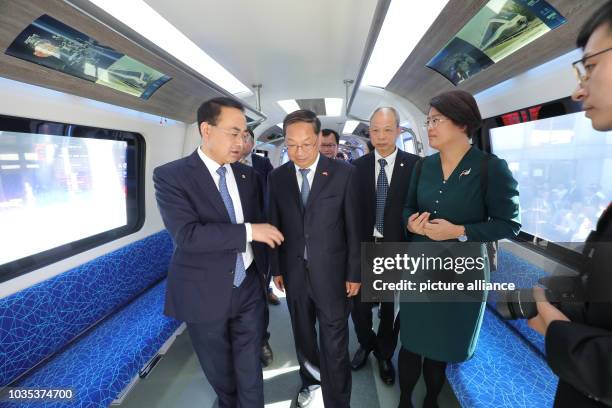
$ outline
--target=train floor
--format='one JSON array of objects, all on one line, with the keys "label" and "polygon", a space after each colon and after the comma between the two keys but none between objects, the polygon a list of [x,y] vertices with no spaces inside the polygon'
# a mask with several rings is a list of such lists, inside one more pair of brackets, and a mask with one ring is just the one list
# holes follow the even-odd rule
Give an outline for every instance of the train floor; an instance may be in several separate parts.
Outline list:
[{"label": "train floor", "polygon": [[[192,347],[188,332],[184,331],[175,341],[162,359],[145,380],[140,380],[130,392],[120,406],[122,408],[193,408],[210,408],[217,407],[215,393],[204,376]],[[265,408],[296,408],[296,397],[300,387],[299,368],[295,352],[288,311],[285,299],[281,297],[281,306],[270,306],[270,343],[274,353],[274,362],[263,370],[265,403]],[[397,382],[392,386],[385,385],[380,379],[375,357],[370,355],[368,363],[360,370],[352,373],[352,385],[351,408],[397,408],[399,400],[399,387]],[[447,382],[438,400],[440,408],[456,408],[461,407]],[[425,394],[424,382],[421,377],[413,395],[414,406],[420,408]],[[350,341],[349,350],[351,358],[358,347],[350,317],[349,319]],[[319,391],[310,407],[315,408],[323,408],[322,397]],[[394,364],[397,369],[397,351],[394,356]]]}]

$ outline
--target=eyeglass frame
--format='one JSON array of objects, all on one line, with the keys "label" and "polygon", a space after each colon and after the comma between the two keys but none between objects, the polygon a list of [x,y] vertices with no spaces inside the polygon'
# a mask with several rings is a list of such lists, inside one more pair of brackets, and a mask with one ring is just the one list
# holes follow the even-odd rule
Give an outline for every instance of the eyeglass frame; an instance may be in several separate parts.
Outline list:
[{"label": "eyeglass frame", "polygon": [[286,147],[288,151],[290,150],[298,152],[297,151],[301,148],[303,152],[311,152],[317,145],[316,141],[315,143],[311,144],[295,145],[290,145],[285,143],[285,147]]},{"label": "eyeglass frame", "polygon": [[[607,52],[612,51],[612,47],[606,49],[593,54],[587,56],[583,58],[572,63],[572,66],[577,77],[580,85],[582,85],[588,81],[590,77],[590,73],[585,62],[589,59]],[[578,67],[581,66],[584,74],[581,73],[581,68]]]},{"label": "eyeglass frame", "polygon": [[235,141],[239,136],[242,136],[242,140],[245,141],[248,133],[248,130],[238,131],[236,131],[240,133],[235,134],[234,132],[236,132],[235,130],[231,130],[220,127],[219,126],[210,124],[209,126],[212,127],[216,128],[220,130],[227,135],[231,136]]},{"label": "eyeglass frame", "polygon": [[426,119],[425,123],[422,124],[422,126],[425,130],[432,129],[436,129],[440,122],[451,120],[445,117],[437,117],[437,116],[430,119]]}]

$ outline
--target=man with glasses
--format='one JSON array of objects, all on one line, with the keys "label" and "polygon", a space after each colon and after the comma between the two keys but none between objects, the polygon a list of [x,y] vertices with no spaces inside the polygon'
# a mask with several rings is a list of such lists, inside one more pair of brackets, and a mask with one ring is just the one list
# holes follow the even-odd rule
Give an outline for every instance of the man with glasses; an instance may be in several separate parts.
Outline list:
[{"label": "man with glasses", "polygon": [[320,141],[319,150],[321,154],[331,159],[336,159],[338,152],[339,141],[340,139],[339,134],[335,131],[331,129],[322,129],[322,135]]},{"label": "man with glasses", "polygon": [[[270,264],[275,284],[280,291],[286,290],[302,384],[297,401],[299,407],[306,407],[313,401],[313,391],[321,386],[325,407],[348,408],[350,403],[351,375],[348,351],[348,316],[350,309],[350,298],[356,295],[360,288],[360,244],[357,229],[359,215],[355,208],[354,167],[341,161],[331,160],[319,153],[318,140],[321,136],[321,124],[315,113],[307,110],[298,110],[286,116],[283,123],[287,151],[290,161],[274,170],[269,177],[269,221],[285,235],[283,244],[272,251]],[[318,319],[320,332],[317,340],[316,325]]]},{"label": "man with glasses", "polygon": [[191,155],[156,168],[153,176],[158,206],[164,223],[172,238],[175,248],[169,267],[164,314],[186,322],[193,346],[205,375],[218,396],[219,406],[225,408],[246,407],[264,407],[261,356],[265,301],[265,244],[274,247],[281,244],[283,236],[275,227],[264,223],[258,177],[252,168],[236,162],[240,159],[246,130],[246,121],[242,104],[234,99],[222,97],[212,99],[202,104],[197,113],[199,130],[202,137],[201,146]]},{"label": "man with glasses", "polygon": [[[598,221],[596,230],[592,232],[586,242],[590,259],[584,267],[586,302],[578,311],[562,303],[558,309],[546,300],[543,291],[537,287],[534,291],[537,299],[543,299],[537,303],[539,314],[528,322],[530,327],[545,336],[547,363],[559,378],[554,407],[599,407],[612,406],[612,302],[603,302],[610,299],[612,291],[612,252],[609,244],[612,240],[612,205],[608,206]],[[584,25],[578,37],[577,44],[584,49],[584,57],[573,64],[579,79],[579,85],[573,94],[573,99],[582,102],[587,117],[591,119],[593,128],[602,131],[612,131],[612,1],[607,1]]]},{"label": "man with glasses", "polygon": [[[398,112],[392,107],[376,108],[370,119],[370,139],[375,150],[354,161],[358,183],[358,196],[360,210],[360,242],[400,242],[404,240],[404,228],[402,218],[402,212],[413,168],[419,157],[399,150],[396,146],[396,142],[401,132]],[[380,320],[376,334],[372,329],[373,325],[372,307],[374,303],[362,300],[360,295],[355,297],[353,303],[352,318],[360,346],[351,361],[352,370],[358,370],[366,364],[369,353],[373,351],[378,362],[380,378],[387,385],[394,385],[395,375],[392,359],[397,343],[399,331],[399,319],[396,319],[393,302],[381,302],[379,312]]]}]

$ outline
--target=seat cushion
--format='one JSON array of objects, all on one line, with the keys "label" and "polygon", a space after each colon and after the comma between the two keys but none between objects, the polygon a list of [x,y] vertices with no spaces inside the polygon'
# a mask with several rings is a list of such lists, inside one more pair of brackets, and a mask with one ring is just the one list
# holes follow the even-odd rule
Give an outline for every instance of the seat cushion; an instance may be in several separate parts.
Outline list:
[{"label": "seat cushion", "polygon": [[[28,376],[15,386],[22,387],[51,388],[71,388],[75,394],[71,402],[59,401],[46,404],[45,407],[107,407],[131,381],[138,372],[154,355],[179,326],[180,322],[162,315],[165,291],[165,280],[164,280],[115,314],[97,326],[90,332],[37,368]],[[18,404],[19,407],[40,407],[40,403]]]},{"label": "seat cushion", "polygon": [[173,248],[169,235],[165,230],[97,258],[82,265],[0,300],[0,385],[4,386],[49,356],[54,354],[78,335],[165,277]]}]

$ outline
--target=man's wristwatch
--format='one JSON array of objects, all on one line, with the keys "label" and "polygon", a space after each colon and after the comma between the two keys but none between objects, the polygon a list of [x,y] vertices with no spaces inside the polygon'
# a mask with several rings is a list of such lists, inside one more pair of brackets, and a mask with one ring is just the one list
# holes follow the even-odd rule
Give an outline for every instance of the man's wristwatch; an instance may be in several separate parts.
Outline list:
[{"label": "man's wristwatch", "polygon": [[457,237],[457,240],[460,242],[465,242],[469,239],[468,238],[465,231],[465,227],[462,227],[463,231],[463,233]]}]

